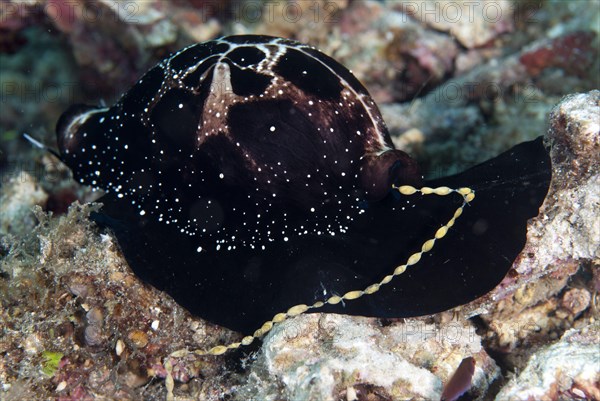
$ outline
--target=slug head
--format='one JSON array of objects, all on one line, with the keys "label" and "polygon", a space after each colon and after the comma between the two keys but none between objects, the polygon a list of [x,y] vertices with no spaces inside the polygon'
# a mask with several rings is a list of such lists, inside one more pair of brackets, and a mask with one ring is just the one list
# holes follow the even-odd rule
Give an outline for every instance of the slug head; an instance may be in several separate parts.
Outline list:
[{"label": "slug head", "polygon": [[367,199],[371,201],[377,201],[383,199],[390,191],[393,185],[398,186],[405,185],[420,186],[422,181],[419,167],[414,159],[401,150],[391,149],[384,152],[378,155],[368,155],[363,157],[359,175],[361,186],[365,192]]}]

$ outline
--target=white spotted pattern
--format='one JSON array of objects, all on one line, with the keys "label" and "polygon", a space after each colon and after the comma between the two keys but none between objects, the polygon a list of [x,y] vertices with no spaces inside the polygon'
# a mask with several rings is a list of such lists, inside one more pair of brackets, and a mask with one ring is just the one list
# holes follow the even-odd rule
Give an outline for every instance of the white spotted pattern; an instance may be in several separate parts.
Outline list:
[{"label": "white spotted pattern", "polygon": [[[187,47],[160,62],[111,108],[93,108],[72,116],[60,134],[61,150],[80,183],[104,189],[130,201],[140,215],[179,228],[182,233],[198,238],[198,250],[233,250],[239,246],[261,249],[273,242],[304,235],[334,235],[345,232],[355,216],[363,212],[364,198],[359,182],[361,160],[366,155],[378,155],[392,148],[387,129],[375,104],[364,88],[346,70],[340,75],[342,67],[311,47],[279,38],[264,37],[256,41],[227,38]],[[333,87],[310,86],[324,73]],[[292,63],[295,57],[306,61],[306,68]],[[249,138],[246,129],[251,131],[259,124],[262,128]],[[286,106],[283,110],[269,114],[279,103]],[[195,59],[204,51],[205,57]]]}]

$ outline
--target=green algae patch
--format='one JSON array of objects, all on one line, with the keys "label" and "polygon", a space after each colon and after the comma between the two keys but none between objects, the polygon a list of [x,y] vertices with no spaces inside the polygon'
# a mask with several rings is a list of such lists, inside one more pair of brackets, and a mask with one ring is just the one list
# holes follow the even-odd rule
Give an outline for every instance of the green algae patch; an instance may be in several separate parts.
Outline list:
[{"label": "green algae patch", "polygon": [[60,361],[64,355],[62,352],[44,351],[42,354],[43,361],[42,364],[42,373],[48,376],[53,377],[57,371]]}]

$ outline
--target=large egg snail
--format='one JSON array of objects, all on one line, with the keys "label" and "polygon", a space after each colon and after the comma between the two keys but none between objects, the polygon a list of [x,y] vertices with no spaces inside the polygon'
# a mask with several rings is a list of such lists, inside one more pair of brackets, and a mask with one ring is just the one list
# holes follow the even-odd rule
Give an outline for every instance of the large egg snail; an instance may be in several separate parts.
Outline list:
[{"label": "large egg snail", "polygon": [[[58,120],[57,131],[60,154],[79,182],[106,190],[104,214],[95,219],[115,232],[128,262],[138,275],[173,296],[179,303],[205,319],[239,331],[257,330],[241,342],[245,344],[268,331],[273,324],[298,313],[317,311],[381,317],[404,317],[431,314],[466,303],[488,292],[500,282],[525,243],[526,220],[536,215],[548,188],[551,166],[541,140],[525,143],[496,158],[453,177],[423,183],[416,163],[405,153],[394,148],[380,112],[363,85],[342,65],[310,46],[272,36],[232,36],[187,47],[158,63],[112,107],[73,106]],[[239,346],[240,342],[210,350],[214,354]]]}]

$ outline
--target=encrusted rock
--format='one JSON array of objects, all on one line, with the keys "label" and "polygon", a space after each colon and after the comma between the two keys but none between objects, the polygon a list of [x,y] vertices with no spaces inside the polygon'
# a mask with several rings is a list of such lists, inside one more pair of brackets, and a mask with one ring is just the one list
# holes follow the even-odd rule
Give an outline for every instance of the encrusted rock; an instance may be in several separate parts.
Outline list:
[{"label": "encrusted rock", "polygon": [[[206,348],[217,342],[233,342],[235,334],[193,318],[167,295],[141,282],[127,266],[110,236],[97,232],[89,218],[90,212],[97,210],[98,205],[81,205],[74,203],[66,215],[52,219],[38,208],[35,215],[41,222],[30,235],[22,238],[23,244],[15,247],[15,251],[0,261],[3,273],[0,277],[0,317],[3,333],[0,343],[0,375],[2,400],[53,399],[59,394],[66,399],[88,399],[93,394],[108,394],[115,399],[128,400],[163,398],[165,390],[161,380],[154,385],[140,386],[148,383],[152,376],[165,377],[163,361],[173,351],[185,348]],[[216,372],[222,361],[217,359],[200,362],[192,356],[178,360],[173,369],[175,380],[188,381],[202,372],[217,380]],[[55,365],[49,366],[43,355],[53,355]],[[206,335],[196,338],[192,326]],[[20,377],[27,377],[28,383],[20,383]]]},{"label": "encrusted rock", "polygon": [[473,324],[465,320],[434,321],[425,319],[411,319],[383,324],[377,319],[327,314],[302,315],[277,325],[266,337],[257,361],[252,365],[248,383],[235,389],[239,400],[255,397],[259,399],[285,398],[291,401],[316,401],[337,400],[349,394],[362,394],[363,399],[387,400],[406,399],[439,399],[443,386],[464,357],[473,356],[478,359],[471,394],[484,394],[491,382],[500,374],[498,367],[482,348],[481,339],[476,333]]},{"label": "encrusted rock", "polygon": [[15,170],[1,175],[0,176],[5,181],[1,183],[0,190],[0,235],[13,234],[18,234],[22,235],[32,230],[36,223],[32,210],[33,206],[38,205],[44,205],[48,197],[47,193],[39,186],[34,177],[24,171]]},{"label": "encrusted rock", "polygon": [[449,32],[459,40],[464,47],[471,48],[486,44],[502,33],[509,32],[513,30],[513,15],[514,5],[508,0],[483,0],[479,1],[433,0],[425,0],[423,1],[406,1],[398,2],[398,6],[403,8],[405,12],[437,30]]},{"label": "encrusted rock", "polygon": [[578,330],[568,330],[559,341],[542,349],[531,356],[524,370],[510,381],[500,392],[496,397],[496,401],[511,400],[574,400],[578,399],[595,400],[600,399],[600,389],[598,385],[600,381],[600,327],[597,323]]},{"label": "encrusted rock", "polygon": [[561,305],[564,308],[572,315],[577,315],[582,312],[589,307],[591,299],[590,292],[585,289],[576,288],[569,290],[563,295]]}]

